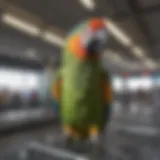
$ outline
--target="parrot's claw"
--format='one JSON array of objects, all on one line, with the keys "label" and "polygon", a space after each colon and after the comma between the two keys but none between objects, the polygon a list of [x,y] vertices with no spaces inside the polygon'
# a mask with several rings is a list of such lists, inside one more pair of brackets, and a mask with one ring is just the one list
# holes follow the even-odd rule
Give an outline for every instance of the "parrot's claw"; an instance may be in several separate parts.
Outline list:
[{"label": "parrot's claw", "polygon": [[89,140],[90,144],[95,145],[99,143],[99,137],[97,136],[91,136]]}]

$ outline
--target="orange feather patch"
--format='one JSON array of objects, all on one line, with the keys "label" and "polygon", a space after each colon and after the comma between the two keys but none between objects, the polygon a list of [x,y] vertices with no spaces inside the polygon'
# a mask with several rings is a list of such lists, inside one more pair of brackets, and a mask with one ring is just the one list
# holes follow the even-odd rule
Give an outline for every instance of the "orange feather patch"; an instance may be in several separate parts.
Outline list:
[{"label": "orange feather patch", "polygon": [[82,46],[81,44],[81,40],[79,35],[76,35],[74,36],[70,39],[68,45],[70,51],[71,49],[72,54],[73,54],[79,58],[84,59],[85,55],[86,55],[86,51],[85,50]]},{"label": "orange feather patch", "polygon": [[97,30],[101,28],[105,27],[104,21],[101,19],[92,19],[89,23],[90,27],[94,30]]},{"label": "orange feather patch", "polygon": [[52,91],[52,96],[57,100],[59,100],[60,99],[61,89],[62,80],[58,80],[54,85]]},{"label": "orange feather patch", "polygon": [[107,82],[103,82],[103,83],[104,97],[106,102],[109,103],[112,101],[113,96],[112,89],[111,85],[106,83]]}]

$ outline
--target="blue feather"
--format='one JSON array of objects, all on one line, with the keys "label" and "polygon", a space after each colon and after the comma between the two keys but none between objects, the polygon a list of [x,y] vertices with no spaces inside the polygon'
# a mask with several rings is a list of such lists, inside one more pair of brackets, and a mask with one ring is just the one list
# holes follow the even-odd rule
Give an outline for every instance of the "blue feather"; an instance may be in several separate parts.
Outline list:
[{"label": "blue feather", "polygon": [[57,102],[54,100],[53,99],[52,106],[56,114],[59,114],[59,106],[58,102]]}]

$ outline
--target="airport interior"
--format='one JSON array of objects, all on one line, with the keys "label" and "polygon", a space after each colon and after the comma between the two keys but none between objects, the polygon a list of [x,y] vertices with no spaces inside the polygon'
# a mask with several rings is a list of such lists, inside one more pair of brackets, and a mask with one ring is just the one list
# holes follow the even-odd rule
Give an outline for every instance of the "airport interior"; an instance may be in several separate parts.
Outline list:
[{"label": "airport interior", "polygon": [[[75,24],[94,17],[102,17],[106,23],[107,37],[106,46],[101,58],[101,63],[106,72],[110,74],[113,93],[111,118],[108,125],[105,135],[106,141],[104,141],[106,149],[106,155],[105,159],[110,160],[160,160],[160,63],[160,44],[158,44],[160,40],[160,0],[60,0],[0,0],[0,160],[94,160],[80,154],[75,154],[66,150],[62,151],[56,148],[53,144],[54,139],[60,138],[61,126],[59,117],[52,104],[51,87],[56,72],[60,67],[62,63],[63,47],[65,43],[65,38]],[[79,75],[79,79],[83,78],[83,75]],[[95,160],[101,160],[98,156]]]}]

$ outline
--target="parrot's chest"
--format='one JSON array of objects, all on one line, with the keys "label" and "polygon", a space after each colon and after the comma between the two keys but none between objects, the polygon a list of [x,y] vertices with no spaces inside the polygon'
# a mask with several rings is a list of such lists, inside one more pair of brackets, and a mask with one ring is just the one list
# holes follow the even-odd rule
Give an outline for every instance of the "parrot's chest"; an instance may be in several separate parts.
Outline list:
[{"label": "parrot's chest", "polygon": [[71,99],[75,99],[75,101],[89,100],[99,96],[100,92],[101,83],[100,72],[98,69],[91,66],[86,66],[88,67],[84,67],[73,69],[75,68],[70,69],[73,71],[67,73],[64,78],[64,89],[66,94],[65,96],[69,97],[69,96],[73,98]]},{"label": "parrot's chest", "polygon": [[85,68],[75,68],[77,69],[72,68],[67,72],[66,72],[64,76],[62,97],[61,105],[62,107],[62,114],[65,122],[72,123],[74,122],[76,125],[85,123],[93,117],[99,117],[99,115],[101,115],[100,109],[102,105],[102,97],[101,80],[100,71],[96,68],[88,66]]}]

